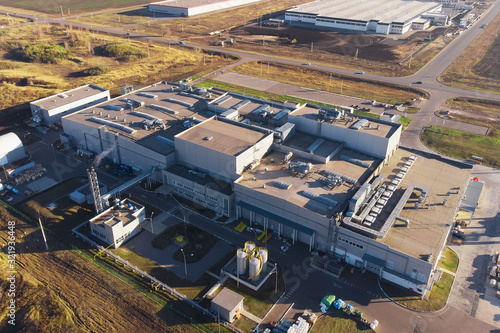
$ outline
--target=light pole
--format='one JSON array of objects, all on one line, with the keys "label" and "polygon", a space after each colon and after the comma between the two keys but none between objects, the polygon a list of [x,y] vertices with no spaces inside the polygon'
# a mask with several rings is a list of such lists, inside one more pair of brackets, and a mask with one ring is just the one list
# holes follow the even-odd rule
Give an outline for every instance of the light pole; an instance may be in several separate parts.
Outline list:
[{"label": "light pole", "polygon": [[153,218],[154,210],[151,214],[150,220],[151,226],[151,231],[154,235],[153,226]]},{"label": "light pole", "polygon": [[[184,264],[185,276],[186,282],[188,279],[187,272],[187,268],[186,257],[183,249],[181,247],[181,251],[183,255],[184,260]],[[193,256],[193,254],[190,254],[190,256]]]},{"label": "light pole", "polygon": [[278,276],[277,263],[275,263],[275,273],[276,277],[275,288],[275,297],[277,294],[278,278]]}]

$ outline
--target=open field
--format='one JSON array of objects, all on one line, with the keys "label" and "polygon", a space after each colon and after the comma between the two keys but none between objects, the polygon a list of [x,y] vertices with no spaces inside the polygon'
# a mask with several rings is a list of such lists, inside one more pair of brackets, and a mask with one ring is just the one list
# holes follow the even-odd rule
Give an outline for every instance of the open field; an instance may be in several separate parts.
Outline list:
[{"label": "open field", "polygon": [[119,27],[136,24],[144,23],[154,19],[156,17],[153,13],[148,11],[146,7],[140,7],[135,9],[123,11],[106,12],[82,16],[75,17],[67,19],[68,22],[72,22],[84,24],[88,24],[93,26],[108,27]]},{"label": "open field", "polygon": [[458,267],[459,261],[459,259],[456,253],[449,248],[446,248],[445,255],[441,263],[441,267],[442,267],[452,272],[456,272]]},{"label": "open field", "polygon": [[[200,49],[192,50],[159,43],[144,42],[97,34],[87,30],[73,29],[62,26],[46,24],[39,24],[35,26],[27,26],[5,29],[5,34],[1,36],[0,49],[2,72],[2,77],[0,81],[0,109],[14,106],[56,93],[68,89],[90,83],[94,83],[110,90],[113,96],[120,94],[120,87],[129,84],[140,87],[163,80],[170,80],[174,81],[213,68],[219,68],[232,62],[233,60],[217,54],[209,57],[203,63],[203,53]],[[62,45],[73,53],[69,60],[63,60],[56,64],[45,64],[22,62],[13,56],[12,50],[27,44],[35,43],[54,43]],[[119,42],[137,47],[143,51],[144,57],[128,61],[124,61],[118,57],[106,57],[98,54],[99,47],[112,42]],[[82,74],[85,69],[99,67],[107,68],[107,73],[96,76],[87,77]]]},{"label": "open field", "polygon": [[446,155],[459,159],[468,160],[473,156],[479,156],[484,158],[483,164],[498,168],[500,165],[500,141],[499,130],[489,131],[488,136],[478,135],[440,127],[436,126],[432,126],[424,131],[422,135],[422,140],[428,147]]},{"label": "open field", "polygon": [[[114,276],[107,273],[64,243],[49,234],[48,239],[50,251],[46,253],[39,229],[11,215],[4,207],[0,205],[0,238],[2,245],[7,243],[7,221],[15,221],[16,249],[16,327],[6,323],[6,306],[2,310],[2,319],[0,323],[0,332],[53,332],[57,331],[74,332],[119,331],[128,332],[194,332],[199,330],[189,324],[188,320],[146,297],[130,286]],[[7,290],[7,269],[2,269],[2,289]],[[0,299],[4,305],[9,301],[6,293],[1,293]],[[0,262],[5,266],[5,259]],[[2,253],[2,259],[6,256]]]},{"label": "open field", "polygon": [[498,55],[500,51],[500,13],[485,27],[483,31],[466,49],[445,71],[439,78],[440,82],[452,86],[460,88],[483,91],[496,94],[500,93],[500,61]]},{"label": "open field", "polygon": [[31,0],[17,1],[0,0],[0,6],[5,7],[10,7],[9,10],[14,10],[18,8],[31,11],[54,15],[61,15],[61,6],[65,15],[74,14],[82,13],[106,9],[145,4],[149,3],[151,1],[139,0],[110,0],[96,1],[74,0],[45,1]]},{"label": "open field", "polygon": [[239,66],[233,69],[234,72],[284,83],[296,84],[303,87],[351,96],[361,98],[368,100],[376,100],[384,103],[399,104],[410,103],[413,99],[417,99],[421,96],[427,97],[427,92],[413,88],[364,79],[356,77],[330,73],[308,68],[272,63],[249,62]]},{"label": "open field", "polygon": [[439,281],[434,283],[430,294],[427,294],[425,299],[421,299],[419,295],[413,295],[408,291],[392,284],[388,282],[381,282],[381,285],[386,294],[395,301],[411,309],[421,311],[428,312],[440,310],[445,306],[453,283],[454,277],[447,273],[443,272]]},{"label": "open field", "polygon": [[[13,16],[9,16],[5,14],[0,14],[0,26],[3,27],[8,27],[12,25],[24,23],[28,22],[30,20],[23,18],[21,18]],[[2,36],[5,32],[2,30],[0,30],[0,36]]]},{"label": "open field", "polygon": [[319,318],[315,324],[311,327],[310,333],[338,332],[360,333],[363,332],[375,332],[364,325],[359,324],[355,321],[349,318],[340,310],[336,310],[334,309]]},{"label": "open field", "polygon": [[457,97],[446,101],[446,106],[450,108],[450,115],[454,118],[461,121],[470,122],[476,120],[478,124],[497,127],[500,130],[500,102],[496,101],[471,98]]}]

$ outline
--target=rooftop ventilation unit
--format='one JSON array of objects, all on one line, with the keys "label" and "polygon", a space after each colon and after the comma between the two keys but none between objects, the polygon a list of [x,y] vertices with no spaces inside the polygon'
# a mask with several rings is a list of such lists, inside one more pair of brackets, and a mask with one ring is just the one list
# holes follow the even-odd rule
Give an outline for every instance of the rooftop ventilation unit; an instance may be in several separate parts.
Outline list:
[{"label": "rooftop ventilation unit", "polygon": [[201,96],[191,93],[183,92],[181,92],[178,94],[182,96],[194,98],[200,100],[204,100],[206,99]]},{"label": "rooftop ventilation unit", "polygon": [[243,107],[249,103],[250,103],[250,100],[244,100],[239,102],[233,106],[232,105],[232,109],[238,110],[239,109]]},{"label": "rooftop ventilation unit", "polygon": [[178,111],[171,109],[167,107],[157,105],[153,104],[152,103],[149,107],[157,110],[165,112],[170,114],[174,114],[174,115],[179,113]]},{"label": "rooftop ventilation unit", "polygon": [[313,167],[312,163],[298,162],[290,162],[288,166],[291,171],[303,174],[307,174],[312,168]]},{"label": "rooftop ventilation unit", "polygon": [[171,98],[167,98],[166,100],[165,98],[165,101],[177,104],[190,108],[194,105],[183,101]]},{"label": "rooftop ventilation unit", "polygon": [[344,155],[340,155],[340,159],[341,159],[354,164],[367,168],[370,166],[370,163],[357,159]]},{"label": "rooftop ventilation unit", "polygon": [[57,95],[58,97],[63,98],[68,98],[69,96],[63,93],[61,93]]},{"label": "rooftop ventilation unit", "polygon": [[337,204],[337,202],[333,200],[327,198],[323,196],[321,196],[307,190],[303,190],[301,194],[306,197],[317,201],[326,205],[329,209],[334,208]]},{"label": "rooftop ventilation unit", "polygon": [[151,120],[155,120],[161,122],[162,122],[162,119],[146,113],[135,111],[134,111],[130,113],[132,114],[141,117]]},{"label": "rooftop ventilation unit", "polygon": [[127,133],[133,134],[137,131],[127,126],[103,119],[92,117],[90,120],[94,122],[112,127],[119,129]]},{"label": "rooftop ventilation unit", "polygon": [[287,189],[291,188],[292,185],[287,183],[285,183],[281,181],[275,181],[273,182],[274,186],[275,186],[282,189]]},{"label": "rooftop ventilation unit", "polygon": [[356,180],[350,177],[345,176],[339,173],[326,169],[324,171],[323,169],[320,173],[327,176],[335,177],[339,177],[349,184],[355,184],[356,182]]},{"label": "rooftop ventilation unit", "polygon": [[200,172],[199,172],[191,169],[187,172],[201,178],[205,179],[207,175],[206,173]]},{"label": "rooftop ventilation unit", "polygon": [[126,105],[128,109],[133,109],[137,108],[142,107],[145,105],[145,102],[140,100],[131,99],[127,99]]},{"label": "rooftop ventilation unit", "polygon": [[288,163],[290,160],[291,162],[291,160],[293,156],[293,152],[288,152],[285,156],[283,160],[283,163]]},{"label": "rooftop ventilation unit", "polygon": [[216,105],[220,105],[232,98],[233,97],[229,95],[227,96],[226,96],[215,102],[213,103]]},{"label": "rooftop ventilation unit", "polygon": [[277,121],[278,121],[284,117],[284,116],[289,114],[290,111],[287,109],[283,109],[283,110],[278,112],[274,117],[273,119]]},{"label": "rooftop ventilation unit", "polygon": [[258,107],[252,111],[250,112],[253,114],[257,115],[261,114],[269,109],[270,106],[267,104],[263,104],[265,105],[262,105]]},{"label": "rooftop ventilation unit", "polygon": [[116,111],[123,111],[124,109],[124,108],[117,106],[109,104],[104,107],[107,109],[108,109]]},{"label": "rooftop ventilation unit", "polygon": [[156,140],[160,142],[164,143],[173,147],[175,147],[175,145],[174,141],[173,141],[162,136],[159,135],[155,137]]},{"label": "rooftop ventilation unit", "polygon": [[144,119],[143,122],[144,126],[146,130],[152,129],[156,129],[160,128],[165,130],[166,128],[166,127],[160,119],[157,118],[155,119],[148,120]]},{"label": "rooftop ventilation unit", "polygon": [[312,153],[321,145],[325,142],[325,140],[320,138],[317,138],[306,150],[311,153]]},{"label": "rooftop ventilation unit", "polygon": [[350,127],[350,128],[355,130],[359,130],[365,125],[369,122],[368,121],[367,119],[361,119],[359,120]]},{"label": "rooftop ventilation unit", "polygon": [[213,139],[213,137],[211,136],[206,136],[208,137],[204,137],[203,140],[209,141]]},{"label": "rooftop ventilation unit", "polygon": [[149,98],[158,99],[158,95],[156,95],[144,92],[141,92],[137,93],[137,95]]}]

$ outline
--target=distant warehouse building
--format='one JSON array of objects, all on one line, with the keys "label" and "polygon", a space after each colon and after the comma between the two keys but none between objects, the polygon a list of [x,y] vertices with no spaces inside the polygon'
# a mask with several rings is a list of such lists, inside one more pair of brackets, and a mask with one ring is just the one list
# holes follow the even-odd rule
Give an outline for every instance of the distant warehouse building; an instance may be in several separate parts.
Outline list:
[{"label": "distant warehouse building", "polygon": [[[362,1],[360,0],[348,2],[341,0],[320,0],[293,7],[285,12],[285,21],[290,24],[310,24],[316,27],[343,29],[365,32],[373,32],[381,34],[402,34],[411,29],[419,30],[424,29],[430,24],[434,23],[434,16],[424,16],[429,13],[440,14],[443,4],[432,2],[411,1],[399,0],[376,0]],[[441,24],[442,22],[442,17],[438,16]]]},{"label": "distant warehouse building", "polygon": [[173,15],[178,16],[189,16],[202,14],[214,11],[217,11],[229,8],[248,4],[259,1],[261,0],[188,0],[170,0],[168,1],[163,1],[151,3],[149,5],[149,11],[153,12]]}]

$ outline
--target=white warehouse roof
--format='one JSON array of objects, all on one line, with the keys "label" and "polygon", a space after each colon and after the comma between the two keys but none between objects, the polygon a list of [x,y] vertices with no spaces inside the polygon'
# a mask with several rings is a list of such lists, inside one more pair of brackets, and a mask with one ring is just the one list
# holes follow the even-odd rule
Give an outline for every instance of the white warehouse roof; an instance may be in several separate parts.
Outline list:
[{"label": "white warehouse roof", "polygon": [[26,155],[24,151],[23,145],[21,139],[13,132],[0,136],[0,166],[10,163],[14,162],[25,157]]},{"label": "white warehouse roof", "polygon": [[430,11],[436,8],[440,8],[441,4],[433,2],[414,1],[402,0],[358,0],[345,2],[345,0],[319,0],[290,8],[287,12],[305,13],[330,18],[347,19],[355,21],[367,22],[371,20],[388,23],[395,22],[403,23],[425,12]]}]

